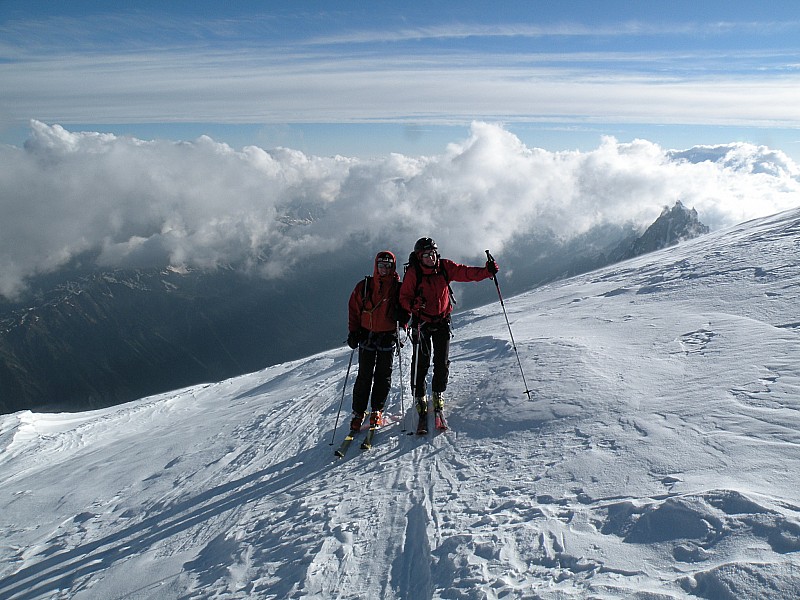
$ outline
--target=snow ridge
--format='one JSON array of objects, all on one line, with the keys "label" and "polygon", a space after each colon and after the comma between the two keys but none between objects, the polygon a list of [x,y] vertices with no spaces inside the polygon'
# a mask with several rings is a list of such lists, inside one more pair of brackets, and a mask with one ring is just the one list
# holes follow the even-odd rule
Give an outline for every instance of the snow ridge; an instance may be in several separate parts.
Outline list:
[{"label": "snow ridge", "polygon": [[[389,420],[370,452],[354,451],[334,460],[332,443],[345,435],[344,419],[333,433],[350,350],[337,349],[226,381],[179,390],[101,411],[54,415],[22,413],[0,417],[0,597],[12,599],[211,598],[563,599],[800,598],[800,505],[794,473],[800,468],[800,371],[797,361],[800,211],[792,211],[709,235],[654,253],[505,300],[509,318],[534,399],[527,399],[499,305],[491,305],[456,315],[447,406],[451,431],[420,437],[408,435],[416,419],[407,387],[401,395],[397,377],[388,408]],[[410,344],[401,356],[407,373]]]}]

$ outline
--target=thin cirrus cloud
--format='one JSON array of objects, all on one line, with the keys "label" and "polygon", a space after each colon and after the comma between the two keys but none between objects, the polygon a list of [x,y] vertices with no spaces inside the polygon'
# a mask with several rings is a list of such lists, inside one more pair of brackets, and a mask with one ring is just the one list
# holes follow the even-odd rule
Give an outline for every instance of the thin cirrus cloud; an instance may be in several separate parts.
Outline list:
[{"label": "thin cirrus cloud", "polygon": [[269,62],[235,53],[218,52],[201,57],[195,54],[121,55],[101,58],[43,59],[33,63],[1,66],[7,86],[2,94],[7,111],[19,117],[33,114],[50,121],[111,123],[175,121],[210,122],[367,122],[377,119],[399,122],[410,119],[443,122],[487,118],[511,120],[562,119],[577,121],[766,125],[800,125],[800,103],[796,102],[800,76],[722,75],[703,80],[628,72],[600,73],[571,66],[475,65],[452,69],[443,64],[419,65],[410,60],[371,60],[364,57],[289,57]]},{"label": "thin cirrus cloud", "polygon": [[683,23],[651,23],[633,20],[629,20],[611,25],[607,24],[586,25],[579,23],[566,23],[543,25],[517,24],[482,25],[464,24],[438,25],[402,28],[389,32],[379,29],[356,31],[310,38],[306,43],[310,45],[341,45],[430,40],[481,38],[544,38],[575,37],[596,39],[600,37],[609,38],[652,36],[694,36],[750,34],[764,35],[783,34],[800,29],[800,21],[735,22],[731,21],[716,21],[712,23],[687,22]]},{"label": "thin cirrus cloud", "polygon": [[[336,32],[311,35],[281,27],[279,18],[264,15],[230,20],[189,18],[181,20],[137,14],[56,18],[6,23],[2,28],[0,76],[4,82],[0,95],[6,121],[24,122],[30,118],[65,123],[213,122],[218,123],[331,123],[398,122],[467,123],[474,119],[627,123],[798,126],[800,111],[795,92],[800,82],[797,53],[775,44],[730,50],[674,42],[676,38],[790,35],[800,30],[799,21],[684,23],[656,24],[634,20],[591,27],[580,23],[479,25],[463,23],[374,28],[340,26]],[[565,37],[580,40],[571,50],[552,51],[550,41]],[[653,37],[673,39],[671,48],[647,46]],[[612,44],[591,42],[611,39],[631,44],[624,52]]]}]

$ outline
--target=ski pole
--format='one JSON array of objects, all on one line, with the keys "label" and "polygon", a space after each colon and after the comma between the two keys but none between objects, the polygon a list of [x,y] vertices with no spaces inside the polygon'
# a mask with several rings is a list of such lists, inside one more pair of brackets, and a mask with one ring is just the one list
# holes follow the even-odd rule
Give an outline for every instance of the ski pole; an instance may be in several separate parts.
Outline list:
[{"label": "ski pole", "polygon": [[[509,321],[505,307],[498,280],[495,274],[491,274],[497,290],[500,302],[507,325],[512,343],[512,347],[516,355],[523,382],[525,386],[525,393],[530,401],[531,397],[531,392],[528,388],[520,358],[517,349]],[[490,253],[489,249],[485,250],[488,261],[494,262],[494,259]]]},{"label": "ski pole", "polygon": [[344,399],[350,370],[352,365],[355,348],[353,348],[350,357],[342,391],[342,395],[335,423],[332,434],[332,440],[329,445],[334,445],[335,437],[335,433],[338,426],[338,422],[343,404]]},{"label": "ski pole", "polygon": [[414,360],[412,368],[410,385],[415,401],[417,397],[416,382],[418,375],[419,356],[421,348],[421,326],[418,318],[416,325],[417,334],[416,335],[416,341],[414,340],[414,336],[412,335],[413,356]]},{"label": "ski pole", "polygon": [[404,383],[402,365],[402,361],[401,346],[399,334],[399,327],[397,328],[398,334],[396,349],[398,358],[400,381],[401,407],[401,413],[403,416],[403,426],[402,431],[404,432],[407,430],[406,425],[406,416],[404,406]]}]

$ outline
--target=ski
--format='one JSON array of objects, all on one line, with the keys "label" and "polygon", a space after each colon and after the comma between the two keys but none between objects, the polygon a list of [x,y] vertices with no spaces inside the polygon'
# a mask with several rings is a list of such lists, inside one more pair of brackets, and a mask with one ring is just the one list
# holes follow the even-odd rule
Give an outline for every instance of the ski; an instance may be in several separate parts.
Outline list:
[{"label": "ski", "polygon": [[351,430],[344,439],[342,443],[338,449],[333,453],[338,457],[344,457],[349,447],[353,441],[355,436],[358,432],[358,430]]},{"label": "ski", "polygon": [[448,425],[442,410],[435,410],[434,414],[435,416],[435,426],[437,430],[444,431],[448,429]]},{"label": "ski", "polygon": [[378,427],[370,427],[363,442],[362,441],[361,448],[363,450],[367,450],[371,449],[373,439]]}]

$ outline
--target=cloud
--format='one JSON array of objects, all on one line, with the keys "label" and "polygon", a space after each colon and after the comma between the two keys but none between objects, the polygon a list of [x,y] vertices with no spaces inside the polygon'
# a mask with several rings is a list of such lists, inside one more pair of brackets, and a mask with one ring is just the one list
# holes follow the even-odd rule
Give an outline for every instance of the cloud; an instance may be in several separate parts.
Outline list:
[{"label": "cloud", "polygon": [[96,132],[74,132],[33,120],[31,136],[24,148],[0,147],[0,207],[3,216],[0,243],[0,294],[14,298],[33,274],[51,272],[85,251],[94,251],[103,266],[166,265],[209,268],[231,264],[258,269],[266,277],[279,277],[305,260],[335,260],[336,253],[355,239],[376,249],[393,248],[401,258],[419,236],[431,235],[449,258],[477,262],[485,247],[499,252],[515,240],[547,229],[566,239],[599,224],[631,222],[645,226],[677,200],[697,209],[702,220],[714,229],[800,205],[800,170],[787,156],[767,148],[743,144],[671,153],[644,139],[625,144],[608,137],[591,152],[553,152],[528,147],[500,125],[475,122],[465,140],[453,142],[439,156],[415,157],[393,154],[375,160],[311,156],[286,148],[267,150],[252,146],[237,150],[204,136],[192,142],[148,141]]},{"label": "cloud", "polygon": [[[333,55],[319,50],[315,54],[237,50],[148,52],[77,57],[71,54],[32,58],[0,64],[2,119],[15,124],[35,115],[42,119],[75,123],[170,123],[189,122],[238,123],[349,123],[386,122],[467,123],[476,118],[523,122],[578,122],[742,125],[765,127],[796,127],[800,121],[800,108],[796,100],[798,80],[795,57],[751,58],[705,53],[703,57],[646,52],[595,55],[589,54],[526,54],[480,55],[472,52],[452,53],[429,58],[422,54],[379,55],[368,51]],[[747,63],[743,72],[734,70]]]},{"label": "cloud", "polygon": [[[265,16],[234,20],[170,19],[129,13],[0,23],[0,92],[1,120],[18,125],[31,117],[63,123],[356,123],[383,122],[468,123],[474,118],[522,122],[688,124],[798,127],[800,111],[797,101],[798,73],[796,54],[783,48],[773,35],[763,35],[764,44],[749,43],[733,51],[713,44],[687,44],[683,36],[705,40],[719,29],[743,36],[758,30],[790,37],[800,26],[800,22],[680,24],[659,25],[631,22],[607,26],[575,24],[544,25],[437,24],[399,29],[388,24],[381,30],[322,26],[316,37]],[[612,39],[620,35],[650,39],[656,35],[680,35],[677,45],[615,44]],[[576,36],[581,40],[574,48],[548,42],[552,36]],[[442,41],[465,39],[442,52]]]},{"label": "cloud", "polygon": [[800,25],[794,15],[776,15],[768,21],[640,20],[627,9],[623,15],[608,14],[604,23],[580,21],[580,15],[570,15],[566,21],[532,24],[523,10],[518,21],[499,22],[473,15],[456,22],[449,13],[401,18],[374,19],[362,11],[309,11],[302,9],[281,11],[190,11],[179,19],[173,14],[130,10],[55,16],[43,14],[0,20],[0,121],[18,126],[31,116],[60,123],[236,123],[259,124],[314,123],[468,123],[475,118],[517,122],[606,123],[730,125],[797,128],[799,122],[797,53],[785,49]]},{"label": "cloud", "polygon": [[597,39],[601,37],[680,36],[714,36],[727,34],[740,35],[769,35],[789,32],[800,29],[800,20],[746,22],[718,21],[708,23],[690,22],[647,22],[628,20],[622,22],[589,24],[574,22],[541,24],[519,23],[495,24],[481,23],[477,24],[459,23],[442,24],[390,30],[382,29],[366,30],[321,36],[307,41],[309,45],[357,44],[449,39],[514,37],[525,38],[551,38],[574,37]]}]

